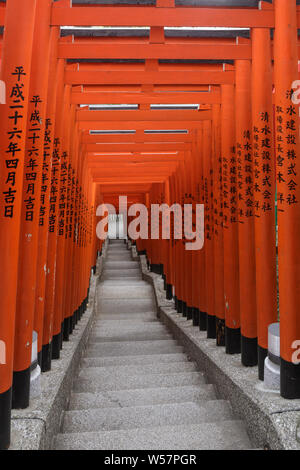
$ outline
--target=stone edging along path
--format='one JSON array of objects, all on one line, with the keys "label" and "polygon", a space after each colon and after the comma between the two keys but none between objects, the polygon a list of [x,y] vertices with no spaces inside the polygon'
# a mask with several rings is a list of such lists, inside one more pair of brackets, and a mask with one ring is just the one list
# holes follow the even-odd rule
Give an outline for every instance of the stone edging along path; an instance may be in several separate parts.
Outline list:
[{"label": "stone edging along path", "polygon": [[[146,255],[139,256],[143,279],[153,285],[154,289],[159,318],[165,324],[175,337],[184,347],[190,358],[196,362],[200,369],[204,371],[209,381],[215,384],[216,390],[220,398],[230,401],[233,410],[237,417],[241,419],[246,423],[250,437],[255,446],[261,449],[269,449],[300,450],[300,400],[285,400],[277,393],[264,391],[262,384],[258,379],[257,367],[247,368],[241,365],[240,355],[226,355],[224,349],[216,346],[215,341],[206,337],[206,332],[201,332],[197,327],[193,327],[191,320],[187,320],[175,310],[173,301],[166,300],[162,277],[151,272],[147,268]],[[137,257],[135,246],[131,247],[133,256]]]}]

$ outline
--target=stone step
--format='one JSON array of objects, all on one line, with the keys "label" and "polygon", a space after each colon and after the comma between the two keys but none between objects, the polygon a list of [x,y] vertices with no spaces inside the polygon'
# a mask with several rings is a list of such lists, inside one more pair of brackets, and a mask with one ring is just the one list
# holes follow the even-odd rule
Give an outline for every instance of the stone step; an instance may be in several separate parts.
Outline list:
[{"label": "stone step", "polygon": [[102,375],[105,379],[108,374],[122,376],[122,375],[157,374],[179,373],[186,372],[196,372],[197,370],[196,364],[192,362],[175,362],[171,363],[159,363],[155,364],[155,369],[152,364],[135,365],[103,366],[90,366],[85,368],[83,364],[79,374],[79,378],[87,378],[102,377]]},{"label": "stone step", "polygon": [[127,326],[122,325],[120,326],[116,325],[110,326],[104,326],[101,319],[94,322],[92,331],[96,335],[100,337],[108,337],[113,336],[120,333],[120,332],[125,335],[126,333],[131,334],[138,333],[136,334],[143,333],[147,333],[147,332],[151,333],[156,332],[165,333],[168,331],[165,326],[158,322],[152,325],[145,325],[144,323],[140,323],[136,324],[135,322]]},{"label": "stone step", "polygon": [[139,288],[141,286],[145,286],[150,285],[142,279],[137,279],[133,278],[128,280],[129,279],[123,278],[113,278],[115,279],[111,279],[103,280],[101,284],[107,286],[113,286],[117,289],[120,286],[127,286]]},{"label": "stone step", "polygon": [[154,428],[124,430],[100,432],[93,432],[62,434],[57,436],[55,446],[56,450],[136,450],[164,450],[168,449],[175,450],[243,450],[250,449],[251,445],[244,425],[241,421],[231,420],[215,423],[205,423],[185,425],[153,427]]},{"label": "stone step", "polygon": [[120,256],[120,255],[116,257],[111,255],[107,256],[106,259],[105,264],[107,263],[119,261],[131,263],[136,261],[134,261],[133,262],[132,257],[126,254]]},{"label": "stone step", "polygon": [[190,401],[217,400],[213,384],[203,384],[195,386],[168,387],[114,391],[109,391],[93,393],[73,393],[70,400],[69,410],[100,408],[112,408],[153,405],[157,404],[180,403]]},{"label": "stone step", "polygon": [[203,374],[196,372],[182,372],[184,373],[164,374],[153,374],[118,376],[112,376],[108,373],[104,379],[104,374],[99,377],[87,378],[79,378],[74,381],[74,392],[96,392],[108,390],[117,390],[140,389],[163,387],[174,387],[182,386],[187,384],[191,385],[204,384],[205,380]]},{"label": "stone step", "polygon": [[144,341],[140,341],[136,343],[122,341],[120,342],[109,343],[91,344],[87,347],[86,353],[88,357],[99,356],[112,356],[129,355],[133,355],[167,353],[178,352],[179,347],[181,352],[182,347],[178,345],[177,341],[172,339],[170,340],[162,340]]},{"label": "stone step", "polygon": [[115,261],[105,261],[105,265],[104,265],[106,269],[112,269],[110,270],[117,269],[124,269],[128,270],[135,269],[139,269],[139,262],[131,260],[132,261],[122,261],[119,260]]},{"label": "stone step", "polygon": [[115,270],[117,269],[108,269],[108,268],[103,270],[103,272],[101,276],[101,280],[110,279],[118,279],[122,278],[135,279],[142,278],[141,272],[140,269],[136,269],[138,268],[128,270],[126,269],[121,269]]},{"label": "stone step", "polygon": [[98,297],[98,301],[99,313],[116,313],[117,313],[121,318],[122,314],[131,313],[148,312],[153,311],[155,307],[155,303],[154,298],[142,299],[144,298],[138,299],[103,299],[100,294]]},{"label": "stone step", "polygon": [[150,312],[146,313],[136,313],[122,314],[121,318],[120,315],[114,313],[112,314],[100,314],[100,316],[102,324],[109,324],[106,322],[112,322],[117,325],[123,325],[142,322],[149,322],[154,323],[152,322],[158,323],[157,314],[156,312]]},{"label": "stone step", "polygon": [[208,401],[203,404],[199,404],[191,402],[171,404],[166,404],[128,407],[123,409],[115,408],[110,408],[94,409],[79,411],[69,411],[65,412],[62,430],[63,433],[70,433],[102,431],[121,430],[159,426],[182,424],[214,423],[231,419],[231,409],[227,402],[222,400],[215,400],[213,401]]},{"label": "stone step", "polygon": [[174,338],[165,332],[154,332],[136,333],[122,332],[122,328],[119,329],[119,334],[115,333],[114,335],[99,335],[94,332],[90,337],[90,344],[108,343],[121,342],[126,340],[126,342],[133,341],[137,341],[160,340],[170,340]]},{"label": "stone step", "polygon": [[152,286],[148,285],[143,285],[138,287],[134,286],[124,286],[120,285],[116,290],[116,286],[109,286],[104,283],[99,286],[98,290],[99,296],[103,299],[122,299],[122,301],[126,301],[128,299],[134,300],[135,299],[153,299],[153,293]]},{"label": "stone step", "polygon": [[151,364],[153,367],[153,364],[161,364],[165,363],[167,364],[175,362],[188,362],[187,356],[182,353],[173,353],[169,354],[162,354],[144,355],[128,356],[124,355],[120,356],[100,357],[91,357],[82,359],[82,367],[99,367],[129,365],[144,365]]},{"label": "stone step", "polygon": [[126,250],[116,250],[112,249],[114,250],[108,250],[106,256],[106,260],[111,259],[109,260],[114,260],[118,261],[119,260],[123,260],[124,257],[126,257],[131,260],[132,260],[132,255],[130,251]]}]

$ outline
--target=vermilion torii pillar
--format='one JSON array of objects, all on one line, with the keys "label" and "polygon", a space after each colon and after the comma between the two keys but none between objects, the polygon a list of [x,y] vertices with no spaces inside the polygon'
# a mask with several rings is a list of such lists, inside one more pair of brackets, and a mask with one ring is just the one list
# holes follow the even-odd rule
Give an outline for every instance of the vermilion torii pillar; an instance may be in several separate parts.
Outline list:
[{"label": "vermilion torii pillar", "polygon": [[5,29],[2,52],[0,77],[6,87],[6,105],[0,105],[0,125],[2,136],[0,147],[2,155],[0,162],[0,172],[1,176],[0,187],[1,208],[0,215],[0,251],[2,255],[1,266],[4,274],[0,284],[0,336],[2,356],[0,360],[0,449],[8,448],[10,441],[10,419],[14,346],[15,319],[19,250],[19,236],[21,217],[22,191],[26,136],[27,114],[29,96],[30,76],[36,0],[30,0],[23,2],[16,0],[7,0],[6,6]]},{"label": "vermilion torii pillar", "polygon": [[45,372],[51,369],[52,351],[53,322],[55,276],[55,266],[57,239],[57,217],[58,201],[60,185],[60,166],[61,146],[63,119],[64,103],[64,86],[63,82],[64,70],[64,62],[61,58],[58,62],[57,76],[56,77],[58,86],[56,100],[56,116],[54,138],[54,145],[52,157],[52,166],[50,180],[50,202],[49,217],[47,222],[48,228],[48,239],[47,254],[46,277],[45,302],[44,314],[43,335],[42,362],[42,371]]},{"label": "vermilion torii pillar", "polygon": [[59,29],[55,27],[51,29],[50,64],[48,87],[47,105],[44,140],[43,159],[43,167],[41,193],[40,207],[39,212],[39,241],[37,265],[37,275],[35,315],[34,324],[34,328],[38,335],[38,361],[41,366],[42,359],[43,333],[45,298],[46,274],[48,237],[48,225],[50,200],[51,164],[54,145],[54,136],[56,113],[57,75],[57,42],[59,35]]},{"label": "vermilion torii pillar", "polygon": [[280,368],[281,394],[284,398],[292,399],[300,398],[300,365],[295,352],[299,348],[300,330],[299,304],[300,296],[300,262],[299,258],[300,222],[300,200],[299,125],[298,109],[292,101],[292,91],[293,82],[298,79],[297,21],[296,0],[275,0],[275,9],[274,68],[275,84],[275,124],[278,203],[278,243],[280,322],[280,346],[281,364]]},{"label": "vermilion torii pillar", "polygon": [[254,229],[254,200],[252,138],[251,89],[251,62],[246,60],[240,61],[235,61],[236,71],[236,143],[238,198],[239,257],[240,303],[241,339],[241,356],[242,364],[246,366],[253,366],[257,364],[257,336],[255,266]]},{"label": "vermilion torii pillar", "polygon": [[258,343],[258,369],[260,381],[264,379],[264,362],[267,355],[268,345],[268,326],[277,320],[276,256],[275,202],[275,165],[273,139],[274,135],[273,128],[273,103],[272,88],[273,80],[271,56],[271,49],[270,30],[263,28],[252,28],[252,123],[253,155],[253,170],[255,225],[256,284],[257,325]]},{"label": "vermilion torii pillar", "polygon": [[222,162],[223,212],[223,233],[224,255],[224,299],[225,321],[225,345],[226,353],[231,354],[240,353],[240,323],[239,300],[239,268],[238,245],[237,198],[237,173],[235,149],[235,131],[234,127],[235,117],[235,94],[233,85],[221,85],[222,102],[221,109],[221,140]]},{"label": "vermilion torii pillar", "polygon": [[225,346],[225,320],[224,297],[224,280],[223,225],[223,211],[222,178],[221,138],[220,125],[220,105],[215,103],[212,107],[213,118],[212,121],[212,143],[213,147],[212,151],[213,179],[213,218],[212,222],[213,226],[214,246],[214,279],[215,301],[216,329],[216,342],[218,346]]},{"label": "vermilion torii pillar", "polygon": [[12,402],[13,408],[24,408],[29,407],[32,338],[35,307],[36,269],[38,253],[39,217],[41,186],[43,167],[43,156],[49,65],[51,0],[39,0],[37,4],[31,70],[31,76],[29,102],[27,121],[26,149],[25,154],[20,237],[20,250],[17,297],[15,336],[13,391],[13,398]]},{"label": "vermilion torii pillar", "polygon": [[211,121],[204,121],[203,126],[202,156],[203,160],[204,192],[204,197],[205,213],[204,217],[205,223],[204,242],[205,264],[206,296],[207,329],[207,337],[215,339],[216,335],[215,299],[214,292],[214,253],[213,220],[212,199],[211,195],[213,190],[212,183],[213,176],[212,175],[212,125]]}]

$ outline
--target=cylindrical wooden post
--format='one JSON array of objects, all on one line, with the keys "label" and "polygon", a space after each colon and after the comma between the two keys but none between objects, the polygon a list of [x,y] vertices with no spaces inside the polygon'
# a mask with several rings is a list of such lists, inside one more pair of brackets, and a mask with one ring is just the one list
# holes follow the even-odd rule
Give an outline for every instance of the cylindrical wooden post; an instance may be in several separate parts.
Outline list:
[{"label": "cylindrical wooden post", "polygon": [[238,200],[239,244],[240,300],[241,344],[241,356],[242,364],[246,366],[253,366],[257,364],[257,329],[256,306],[255,250],[254,241],[254,196],[253,173],[252,132],[251,97],[251,63],[247,60],[239,60],[235,62],[236,70],[236,148],[237,166]]},{"label": "cylindrical wooden post", "polygon": [[216,334],[217,346],[225,346],[225,321],[224,298],[224,271],[223,238],[223,206],[222,183],[222,167],[220,129],[220,105],[217,104],[212,107],[213,116],[212,123],[212,142],[213,146],[212,153],[213,177],[213,224],[214,246],[214,275],[215,297]]},{"label": "cylindrical wooden post", "polygon": [[60,165],[61,147],[63,116],[63,104],[64,88],[63,84],[64,64],[64,60],[58,59],[57,77],[58,89],[56,98],[57,100],[54,145],[52,160],[52,167],[50,183],[50,206],[49,211],[48,230],[47,262],[46,269],[45,309],[44,310],[43,341],[42,356],[42,371],[45,372],[51,369],[52,351],[53,322],[54,304],[55,266],[57,239],[58,219],[58,202],[60,182]]},{"label": "cylindrical wooden post", "polygon": [[272,91],[273,78],[272,73],[271,50],[270,29],[254,28],[252,32],[252,97],[253,153],[254,175],[255,227],[256,280],[257,325],[258,341],[258,359],[259,379],[264,380],[264,363],[268,350],[268,326],[277,321],[277,298],[276,275],[276,240],[275,217],[275,166],[273,141],[273,114]]},{"label": "cylindrical wooden post", "polygon": [[297,23],[296,0],[275,0],[275,33],[274,56],[275,92],[275,119],[277,163],[278,220],[278,246],[280,321],[280,346],[281,364],[280,368],[281,394],[284,398],[294,399],[300,397],[300,365],[292,359],[295,352],[295,342],[300,340],[299,304],[300,292],[300,264],[299,260],[300,220],[300,213],[299,206],[300,202],[299,139],[299,123],[298,108],[292,103],[292,83],[299,78],[298,69]]},{"label": "cylindrical wooden post", "polygon": [[54,145],[54,139],[57,85],[56,79],[57,69],[57,43],[59,35],[59,28],[51,27],[51,39],[50,54],[47,106],[45,125],[42,178],[39,220],[38,259],[37,258],[36,296],[34,328],[38,335],[38,361],[40,365],[42,360],[43,332],[44,314],[45,300],[46,272],[48,237],[48,225],[50,201],[50,191],[51,175],[52,157]]},{"label": "cylindrical wooden post", "polygon": [[240,353],[240,325],[239,302],[239,268],[238,245],[237,182],[237,171],[235,149],[235,97],[233,85],[222,85],[221,90],[222,99],[221,114],[221,139],[222,161],[223,204],[223,219],[224,267],[224,298],[225,320],[225,346],[227,354],[233,354]]},{"label": "cylindrical wooden post", "polygon": [[6,104],[0,105],[0,125],[2,136],[0,146],[2,157],[0,161],[0,173],[1,177],[0,186],[1,207],[0,216],[0,244],[2,277],[0,285],[0,344],[1,348],[0,373],[0,450],[8,447],[10,443],[10,419],[14,346],[15,320],[19,251],[19,237],[21,217],[22,193],[26,137],[27,113],[29,97],[30,77],[36,1],[30,0],[23,2],[16,0],[7,0],[6,7],[5,28],[2,52],[0,77],[2,82],[6,87]]},{"label": "cylindrical wooden post", "polygon": [[203,160],[204,191],[205,215],[204,213],[205,226],[204,251],[205,253],[205,269],[206,291],[206,302],[207,324],[207,337],[214,339],[216,338],[216,327],[214,285],[214,248],[213,225],[213,202],[212,193],[213,187],[212,183],[213,179],[212,168],[212,126],[211,121],[204,121],[203,126],[203,152],[202,156]]},{"label": "cylindrical wooden post", "polygon": [[29,406],[33,326],[34,322],[36,278],[36,269],[38,254],[39,217],[40,201],[43,165],[43,151],[49,66],[50,26],[51,0],[40,0],[37,4],[32,58],[29,103],[27,121],[27,129],[23,184],[21,223],[20,234],[20,249],[21,255],[19,259],[16,313],[14,363],[13,389],[12,408],[25,408]]}]

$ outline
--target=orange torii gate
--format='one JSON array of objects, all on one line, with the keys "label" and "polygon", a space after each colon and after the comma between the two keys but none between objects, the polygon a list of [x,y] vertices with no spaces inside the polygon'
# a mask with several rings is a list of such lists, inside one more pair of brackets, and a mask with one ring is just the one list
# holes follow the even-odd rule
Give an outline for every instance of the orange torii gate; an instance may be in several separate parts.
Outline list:
[{"label": "orange torii gate", "polygon": [[[136,240],[138,251],[146,254],[152,270],[163,275],[168,298],[174,297],[176,308],[230,354],[240,353],[243,366],[258,366],[259,377],[262,381],[267,348],[268,325],[277,320],[275,190],[278,194],[278,234],[281,359],[281,395],[286,398],[300,398],[300,368],[293,355],[300,332],[297,310],[300,280],[297,243],[299,238],[298,113],[292,98],[292,84],[298,77],[299,46],[296,27],[300,24],[300,9],[295,0],[275,0],[274,5],[260,1],[260,8],[175,6],[173,0],[157,0],[156,6],[130,6],[72,5],[69,0],[9,1],[0,6],[0,25],[5,26],[1,49],[1,78],[7,89],[7,103],[0,106],[1,135],[0,246],[4,274],[0,289],[0,449],[9,447],[11,406],[22,409],[29,405],[32,332],[38,332],[38,359],[43,372],[50,371],[52,360],[59,358],[61,349],[86,309],[91,268],[95,268],[97,251],[101,251],[102,241],[96,240],[95,207],[102,202],[115,203],[119,194],[128,194],[130,202],[143,202],[149,209],[152,204],[205,204],[205,244],[203,250],[187,252],[188,233],[182,240]],[[150,27],[149,37],[75,37],[59,37],[62,26]],[[166,27],[211,27],[250,28],[250,38],[211,37],[185,38],[168,36]],[[156,109],[152,105],[197,104],[199,109]],[[102,105],[137,105],[137,109],[106,109]],[[101,105],[101,109],[85,108],[80,105]],[[269,30],[275,28],[274,41]]]}]

